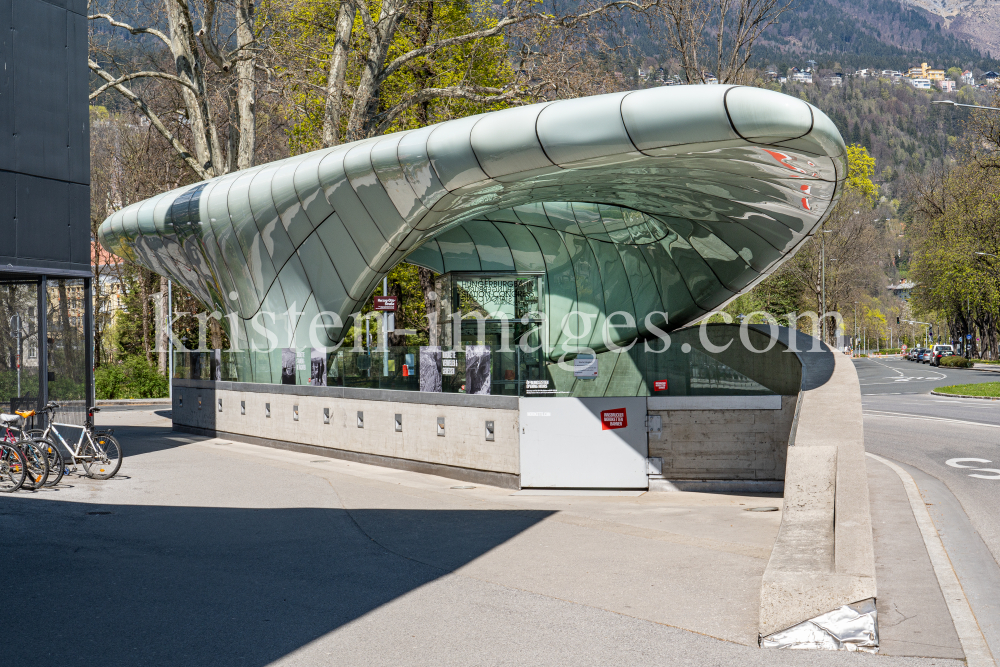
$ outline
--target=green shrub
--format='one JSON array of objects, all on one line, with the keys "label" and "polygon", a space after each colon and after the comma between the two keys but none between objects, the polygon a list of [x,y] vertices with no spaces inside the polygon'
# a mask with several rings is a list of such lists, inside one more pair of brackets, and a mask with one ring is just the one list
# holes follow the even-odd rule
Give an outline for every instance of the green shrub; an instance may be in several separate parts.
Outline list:
[{"label": "green shrub", "polygon": [[148,363],[142,355],[132,355],[118,363],[104,365],[95,370],[95,387],[97,398],[101,400],[148,398],[159,398],[168,396],[169,388],[167,378],[159,373],[155,367]]},{"label": "green shrub", "polygon": [[948,357],[942,357],[940,361],[940,366],[962,368],[971,368],[973,365],[973,361],[960,356],[950,356]]}]

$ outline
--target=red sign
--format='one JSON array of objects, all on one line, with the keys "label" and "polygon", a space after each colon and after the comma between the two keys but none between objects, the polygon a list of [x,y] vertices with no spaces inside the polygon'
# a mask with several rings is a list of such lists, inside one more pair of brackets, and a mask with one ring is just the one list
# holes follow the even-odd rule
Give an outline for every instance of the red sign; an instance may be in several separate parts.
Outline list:
[{"label": "red sign", "polygon": [[602,430],[612,430],[627,427],[627,414],[625,408],[608,410],[601,411],[601,418]]},{"label": "red sign", "polygon": [[668,388],[668,380],[658,380],[654,382],[654,391],[666,391]]},{"label": "red sign", "polygon": [[397,311],[397,297],[393,296],[374,296],[374,311]]}]

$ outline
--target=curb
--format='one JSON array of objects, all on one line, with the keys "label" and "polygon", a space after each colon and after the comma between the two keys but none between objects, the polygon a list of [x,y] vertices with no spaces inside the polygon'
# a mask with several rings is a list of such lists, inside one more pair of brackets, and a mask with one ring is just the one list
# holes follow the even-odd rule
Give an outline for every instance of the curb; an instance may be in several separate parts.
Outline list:
[{"label": "curb", "polygon": [[1000,400],[1000,397],[979,396],[963,395],[939,392],[932,390],[930,393],[931,395],[955,398],[977,399],[986,400]]},{"label": "curb", "polygon": [[171,405],[171,399],[167,398],[160,398],[156,399],[119,399],[99,400],[95,401],[97,406],[124,406],[147,405]]}]

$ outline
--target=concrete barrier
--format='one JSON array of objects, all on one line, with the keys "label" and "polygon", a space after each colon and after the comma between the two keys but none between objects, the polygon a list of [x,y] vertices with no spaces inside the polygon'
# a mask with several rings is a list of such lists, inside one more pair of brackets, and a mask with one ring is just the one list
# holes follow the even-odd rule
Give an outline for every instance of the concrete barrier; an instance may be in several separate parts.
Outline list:
[{"label": "concrete barrier", "polygon": [[[519,418],[517,397],[453,394],[175,379],[172,409],[173,428],[179,431],[228,438],[245,442],[424,473],[507,488],[519,488]],[[487,422],[493,427],[488,433]]]},{"label": "concrete barrier", "polygon": [[860,387],[852,361],[840,352],[826,350],[822,353],[799,352],[803,365],[803,380],[788,447],[782,522],[762,582],[758,632],[762,638],[848,605],[877,597],[870,509],[865,462]]}]

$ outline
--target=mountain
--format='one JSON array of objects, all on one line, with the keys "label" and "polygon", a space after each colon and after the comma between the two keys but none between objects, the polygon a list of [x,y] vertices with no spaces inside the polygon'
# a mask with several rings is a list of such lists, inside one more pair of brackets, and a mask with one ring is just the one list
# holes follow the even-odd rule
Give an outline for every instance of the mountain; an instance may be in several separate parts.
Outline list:
[{"label": "mountain", "polygon": [[[938,67],[951,67],[991,69],[998,66],[991,53],[1000,54],[1000,48],[986,46],[984,42],[968,33],[971,28],[980,29],[984,23],[968,19],[964,13],[946,17],[914,4],[904,4],[896,0],[796,0],[781,16],[778,24],[769,28],[755,49],[755,60],[776,65],[796,65],[808,58],[818,61],[821,67],[870,67],[903,70],[924,60]],[[988,2],[1000,11],[1000,0],[975,0],[979,3]],[[983,29],[1000,33],[1000,21]],[[906,0],[931,4],[956,0]]]},{"label": "mountain", "polygon": [[929,13],[942,18],[946,28],[957,37],[965,39],[982,51],[1000,55],[1000,1],[996,0],[905,0],[910,6],[919,8]]}]

